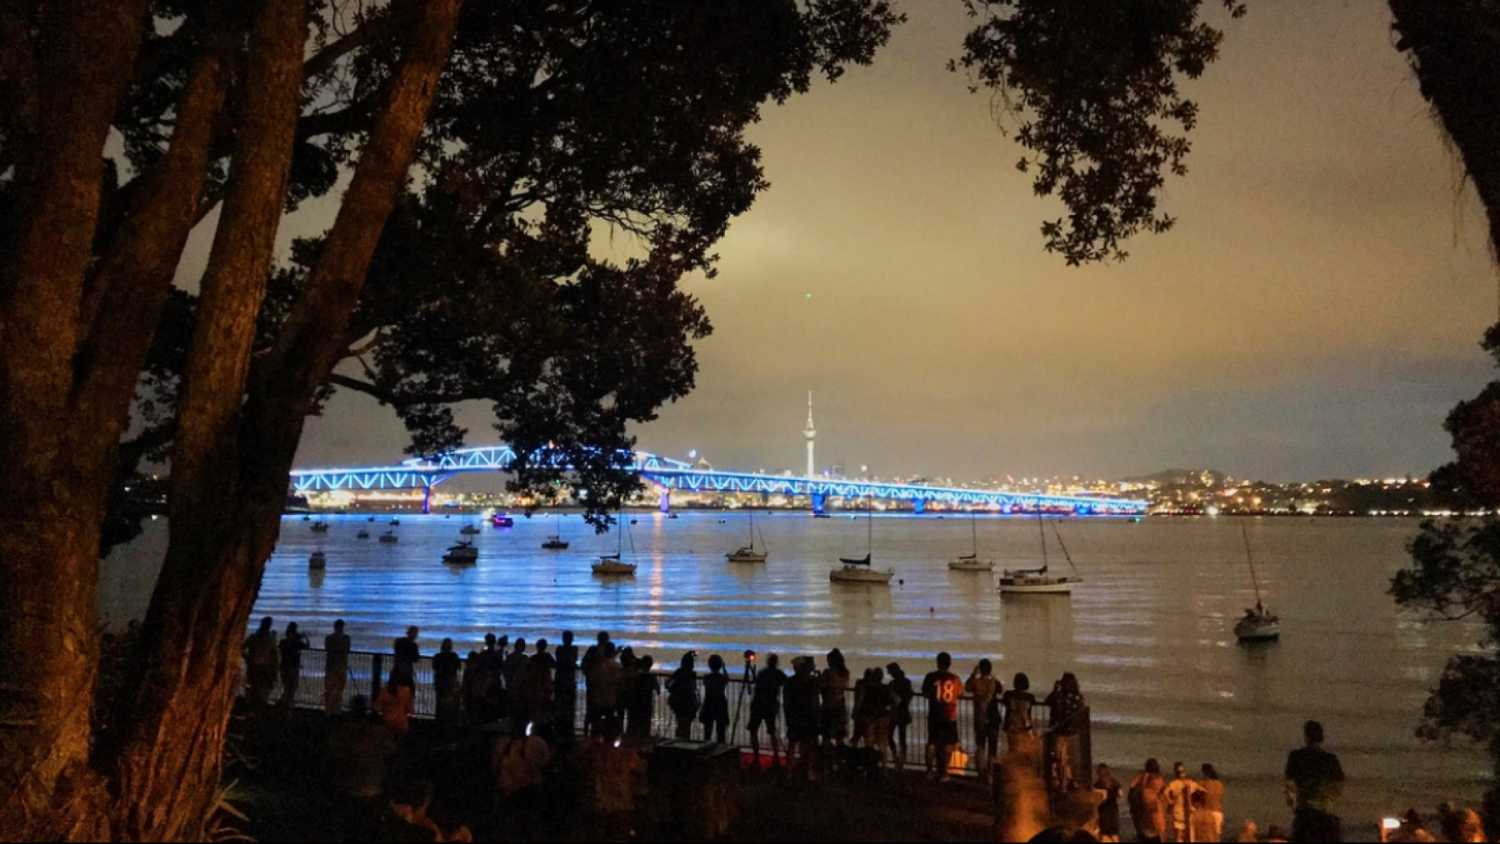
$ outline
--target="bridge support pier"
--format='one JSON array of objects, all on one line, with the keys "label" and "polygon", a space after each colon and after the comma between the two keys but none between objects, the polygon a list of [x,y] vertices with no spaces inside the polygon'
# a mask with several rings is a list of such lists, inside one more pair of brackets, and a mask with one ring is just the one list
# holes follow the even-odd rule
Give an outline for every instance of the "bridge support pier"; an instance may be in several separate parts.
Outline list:
[{"label": "bridge support pier", "polygon": [[826,499],[826,495],[822,493],[814,493],[810,495],[811,501],[811,511],[815,514],[821,514],[825,512]]},{"label": "bridge support pier", "polygon": [[920,515],[925,513],[925,508],[926,500],[919,498],[913,499],[913,510],[914,514]]},{"label": "bridge support pier", "polygon": [[430,503],[432,491],[432,484],[426,484],[423,488],[422,513],[426,514],[430,513]]},{"label": "bridge support pier", "polygon": [[659,494],[659,511],[663,513],[670,513],[670,489],[664,487]]}]

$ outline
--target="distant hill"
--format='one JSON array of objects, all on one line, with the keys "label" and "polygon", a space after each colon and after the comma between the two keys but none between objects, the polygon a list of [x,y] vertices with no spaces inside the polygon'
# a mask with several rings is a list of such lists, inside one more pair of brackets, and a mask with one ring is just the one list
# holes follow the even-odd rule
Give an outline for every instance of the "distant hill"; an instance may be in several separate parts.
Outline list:
[{"label": "distant hill", "polygon": [[1145,475],[1122,478],[1122,483],[1156,483],[1163,486],[1196,485],[1214,487],[1223,485],[1229,476],[1216,470],[1204,469],[1172,468]]}]

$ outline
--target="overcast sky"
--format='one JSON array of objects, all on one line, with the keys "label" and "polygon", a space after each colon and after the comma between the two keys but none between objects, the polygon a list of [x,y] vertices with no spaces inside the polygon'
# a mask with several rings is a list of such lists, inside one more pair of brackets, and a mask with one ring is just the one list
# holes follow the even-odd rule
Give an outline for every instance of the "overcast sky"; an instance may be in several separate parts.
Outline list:
[{"label": "overcast sky", "polygon": [[[957,0],[907,0],[909,20],[875,62],[768,113],[752,131],[772,186],[722,241],[720,276],[686,282],[715,323],[714,335],[697,346],[701,365],[696,392],[638,431],[641,447],[674,456],[695,448],[721,468],[782,468],[800,465],[806,390],[815,391],[819,464],[869,465],[878,474],[1119,476],[1171,466],[1211,466],[1242,476],[1276,479],[1424,472],[1446,459],[1445,413],[1490,377],[1476,340],[1497,313],[1496,282],[1484,237],[1483,215],[1389,37],[1389,11],[1378,0],[1254,0],[1249,16],[1230,25],[1222,57],[1190,91],[1203,106],[1188,177],[1170,182],[1164,206],[1180,220],[1172,233],[1132,241],[1127,263],[1077,269],[1042,251],[1039,220],[1060,213],[1012,167],[1018,153],[993,122],[987,100],[945,69],[968,25]],[[310,421],[298,460],[301,465],[393,460],[405,443],[399,422],[363,397],[341,394],[324,418]],[[464,410],[475,444],[494,439],[482,405]]]}]

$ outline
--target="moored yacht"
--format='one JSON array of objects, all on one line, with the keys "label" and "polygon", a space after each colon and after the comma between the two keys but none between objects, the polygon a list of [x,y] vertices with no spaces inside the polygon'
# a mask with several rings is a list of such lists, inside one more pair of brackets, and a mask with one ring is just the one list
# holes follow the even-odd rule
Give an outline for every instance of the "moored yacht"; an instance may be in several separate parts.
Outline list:
[{"label": "moored yacht", "polygon": [[1083,582],[1078,574],[1055,523],[1054,533],[1067,561],[1074,571],[1072,577],[1049,574],[1045,525],[1038,511],[1038,523],[1041,540],[1043,563],[1041,567],[1033,569],[1004,570],[998,582],[998,589],[1001,594],[1071,594],[1074,585]]},{"label": "moored yacht", "polygon": [[1262,603],[1260,588],[1246,529],[1241,522],[1242,539],[1244,543],[1248,566],[1252,577],[1252,583],[1256,596],[1255,608],[1246,608],[1244,616],[1235,624],[1234,631],[1237,639],[1242,642],[1269,641],[1279,639],[1279,617],[1265,609]]},{"label": "moored yacht", "polygon": [[449,565],[470,565],[477,564],[478,558],[478,550],[471,541],[463,540],[449,547],[443,556],[442,563]]},{"label": "moored yacht", "polygon": [[839,558],[840,567],[830,570],[830,582],[839,583],[888,584],[894,576],[894,569],[879,570],[872,567],[873,527],[873,502],[869,502],[867,513],[867,554],[861,558]]},{"label": "moored yacht", "polygon": [[726,554],[727,561],[733,563],[765,563],[768,558],[768,552],[762,538],[762,550],[757,551],[755,547],[755,536],[754,515],[752,510],[749,516],[749,543]]},{"label": "moored yacht", "polygon": [[992,572],[994,564],[992,560],[980,558],[977,551],[977,517],[971,509],[971,532],[972,540],[971,553],[967,555],[961,555],[949,561],[948,566],[950,570],[966,572]]}]

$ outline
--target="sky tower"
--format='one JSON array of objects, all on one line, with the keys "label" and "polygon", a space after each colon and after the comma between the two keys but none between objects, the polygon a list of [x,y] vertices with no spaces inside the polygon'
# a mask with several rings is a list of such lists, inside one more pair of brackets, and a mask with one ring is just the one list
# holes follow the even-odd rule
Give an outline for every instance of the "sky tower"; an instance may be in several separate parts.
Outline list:
[{"label": "sky tower", "polygon": [[813,419],[812,404],[812,391],[808,392],[808,417],[803,433],[806,442],[807,456],[806,477],[815,477],[815,466],[814,453],[816,432]]}]

